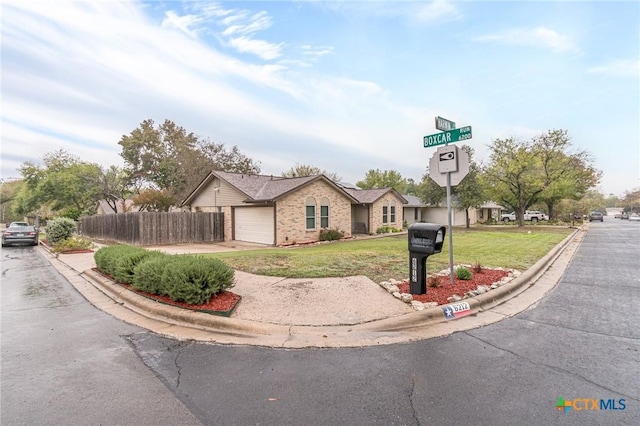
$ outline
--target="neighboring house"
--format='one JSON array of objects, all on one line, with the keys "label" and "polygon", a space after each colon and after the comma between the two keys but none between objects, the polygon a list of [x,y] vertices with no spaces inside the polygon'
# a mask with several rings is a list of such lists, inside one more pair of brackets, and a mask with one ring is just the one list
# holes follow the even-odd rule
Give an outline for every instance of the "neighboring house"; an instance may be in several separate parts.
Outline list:
[{"label": "neighboring house", "polygon": [[403,205],[408,201],[393,188],[373,189],[364,189],[342,188],[349,194],[357,200],[357,204],[352,205],[351,213],[352,233],[375,233],[379,228],[388,226],[399,229],[403,229],[404,215]]},{"label": "neighboring house", "polygon": [[[418,196],[404,195],[403,197],[409,202],[404,207],[404,218],[408,225],[418,222],[424,222],[440,224],[444,225],[448,224],[446,201],[444,206],[440,205],[436,206],[426,205]],[[466,215],[464,210],[458,210],[453,208],[452,226],[465,226]],[[469,211],[469,220],[470,224],[474,224],[478,222],[478,210],[471,208]],[[500,211],[498,210],[498,217]]]},{"label": "neighboring house", "polygon": [[96,214],[100,215],[131,212],[135,212],[139,211],[139,207],[133,205],[133,200],[129,199],[124,200],[118,200],[116,205],[117,209],[117,212],[108,204],[106,200],[102,200],[98,201],[96,210]]},{"label": "neighboring house", "polygon": [[476,221],[479,223],[485,223],[491,219],[498,221],[500,221],[501,212],[506,209],[504,207],[497,204],[495,202],[489,201],[484,204],[477,209],[476,210]]},{"label": "neighboring house", "polygon": [[430,222],[427,219],[427,213],[429,208],[419,197],[411,195],[402,195],[408,202],[403,208],[404,219],[408,225],[419,222]]},{"label": "neighboring house", "polygon": [[385,225],[401,228],[403,219],[401,206],[406,201],[394,189],[366,190],[346,188],[323,175],[291,178],[212,171],[181,204],[193,212],[202,211],[225,212],[225,241],[235,240],[274,245],[285,245],[318,241],[321,229],[339,229],[349,238],[354,231],[370,233]]}]

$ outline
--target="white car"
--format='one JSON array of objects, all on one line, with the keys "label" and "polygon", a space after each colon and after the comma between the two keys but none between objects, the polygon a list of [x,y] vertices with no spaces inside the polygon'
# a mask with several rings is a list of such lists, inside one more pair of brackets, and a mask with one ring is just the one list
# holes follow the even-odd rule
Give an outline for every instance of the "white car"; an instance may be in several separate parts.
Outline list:
[{"label": "white car", "polygon": [[637,213],[633,213],[635,214],[630,215],[628,219],[630,221],[640,221],[640,215],[637,214]]}]

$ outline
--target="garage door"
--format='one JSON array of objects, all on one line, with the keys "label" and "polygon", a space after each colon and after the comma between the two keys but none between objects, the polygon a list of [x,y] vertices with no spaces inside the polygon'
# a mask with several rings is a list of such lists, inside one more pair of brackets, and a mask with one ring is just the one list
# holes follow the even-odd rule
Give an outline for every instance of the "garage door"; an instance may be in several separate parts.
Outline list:
[{"label": "garage door", "polygon": [[234,226],[235,230],[234,235],[235,240],[273,245],[275,240],[274,231],[274,211],[273,207],[254,207],[250,208],[234,208]]}]

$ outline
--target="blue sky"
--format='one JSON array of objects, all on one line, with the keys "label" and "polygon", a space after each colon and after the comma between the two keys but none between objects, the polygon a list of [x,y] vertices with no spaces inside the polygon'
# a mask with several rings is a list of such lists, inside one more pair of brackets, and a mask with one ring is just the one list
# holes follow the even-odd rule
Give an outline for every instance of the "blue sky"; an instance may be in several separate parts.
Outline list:
[{"label": "blue sky", "polygon": [[575,149],[592,152],[596,167],[605,172],[599,190],[618,195],[640,186],[640,3],[636,1],[608,2],[434,1],[430,2],[300,1],[213,2],[187,1],[58,1],[2,0],[1,178],[19,177],[18,167],[25,161],[40,162],[43,154],[62,148],[101,166],[122,165],[118,141],[149,117],[159,123],[166,118],[204,138],[238,148],[260,164],[263,174],[279,175],[297,163],[313,165],[338,174],[351,183],[361,180],[369,169],[394,170],[419,182],[436,147],[424,149],[422,137],[436,132],[433,118],[438,115],[474,128],[471,144],[478,162],[488,159],[488,145],[496,138],[513,137],[526,140],[552,129],[567,129]]}]

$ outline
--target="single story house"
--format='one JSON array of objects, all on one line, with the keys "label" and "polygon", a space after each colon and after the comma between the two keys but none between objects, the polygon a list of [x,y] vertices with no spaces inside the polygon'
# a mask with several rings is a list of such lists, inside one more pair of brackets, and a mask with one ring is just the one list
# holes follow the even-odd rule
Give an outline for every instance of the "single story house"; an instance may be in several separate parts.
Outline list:
[{"label": "single story house", "polygon": [[492,219],[500,222],[501,213],[505,208],[502,206],[495,203],[496,202],[489,201],[481,206],[476,210],[477,222],[480,223],[485,223]]},{"label": "single story house", "polygon": [[385,225],[401,228],[403,220],[401,206],[407,201],[394,189],[364,190],[345,188],[323,175],[289,178],[271,176],[211,171],[181,204],[191,212],[224,212],[224,232],[226,241],[237,240],[278,246],[319,241],[321,229],[339,229],[347,238],[355,232],[370,233]]},{"label": "single story house", "polygon": [[[402,195],[408,202],[404,207],[404,216],[407,226],[417,222],[426,222],[444,225],[448,224],[446,202],[442,205],[435,206],[424,203],[419,197],[410,195]],[[471,225],[480,222],[486,222],[486,219],[481,221],[481,217],[492,217],[487,214],[495,214],[491,204],[487,204],[485,208],[484,204],[480,209],[469,208],[469,221]],[[466,220],[466,214],[464,210],[459,210],[453,207],[452,226],[465,226]],[[499,216],[500,211],[498,206],[497,216]]]}]

